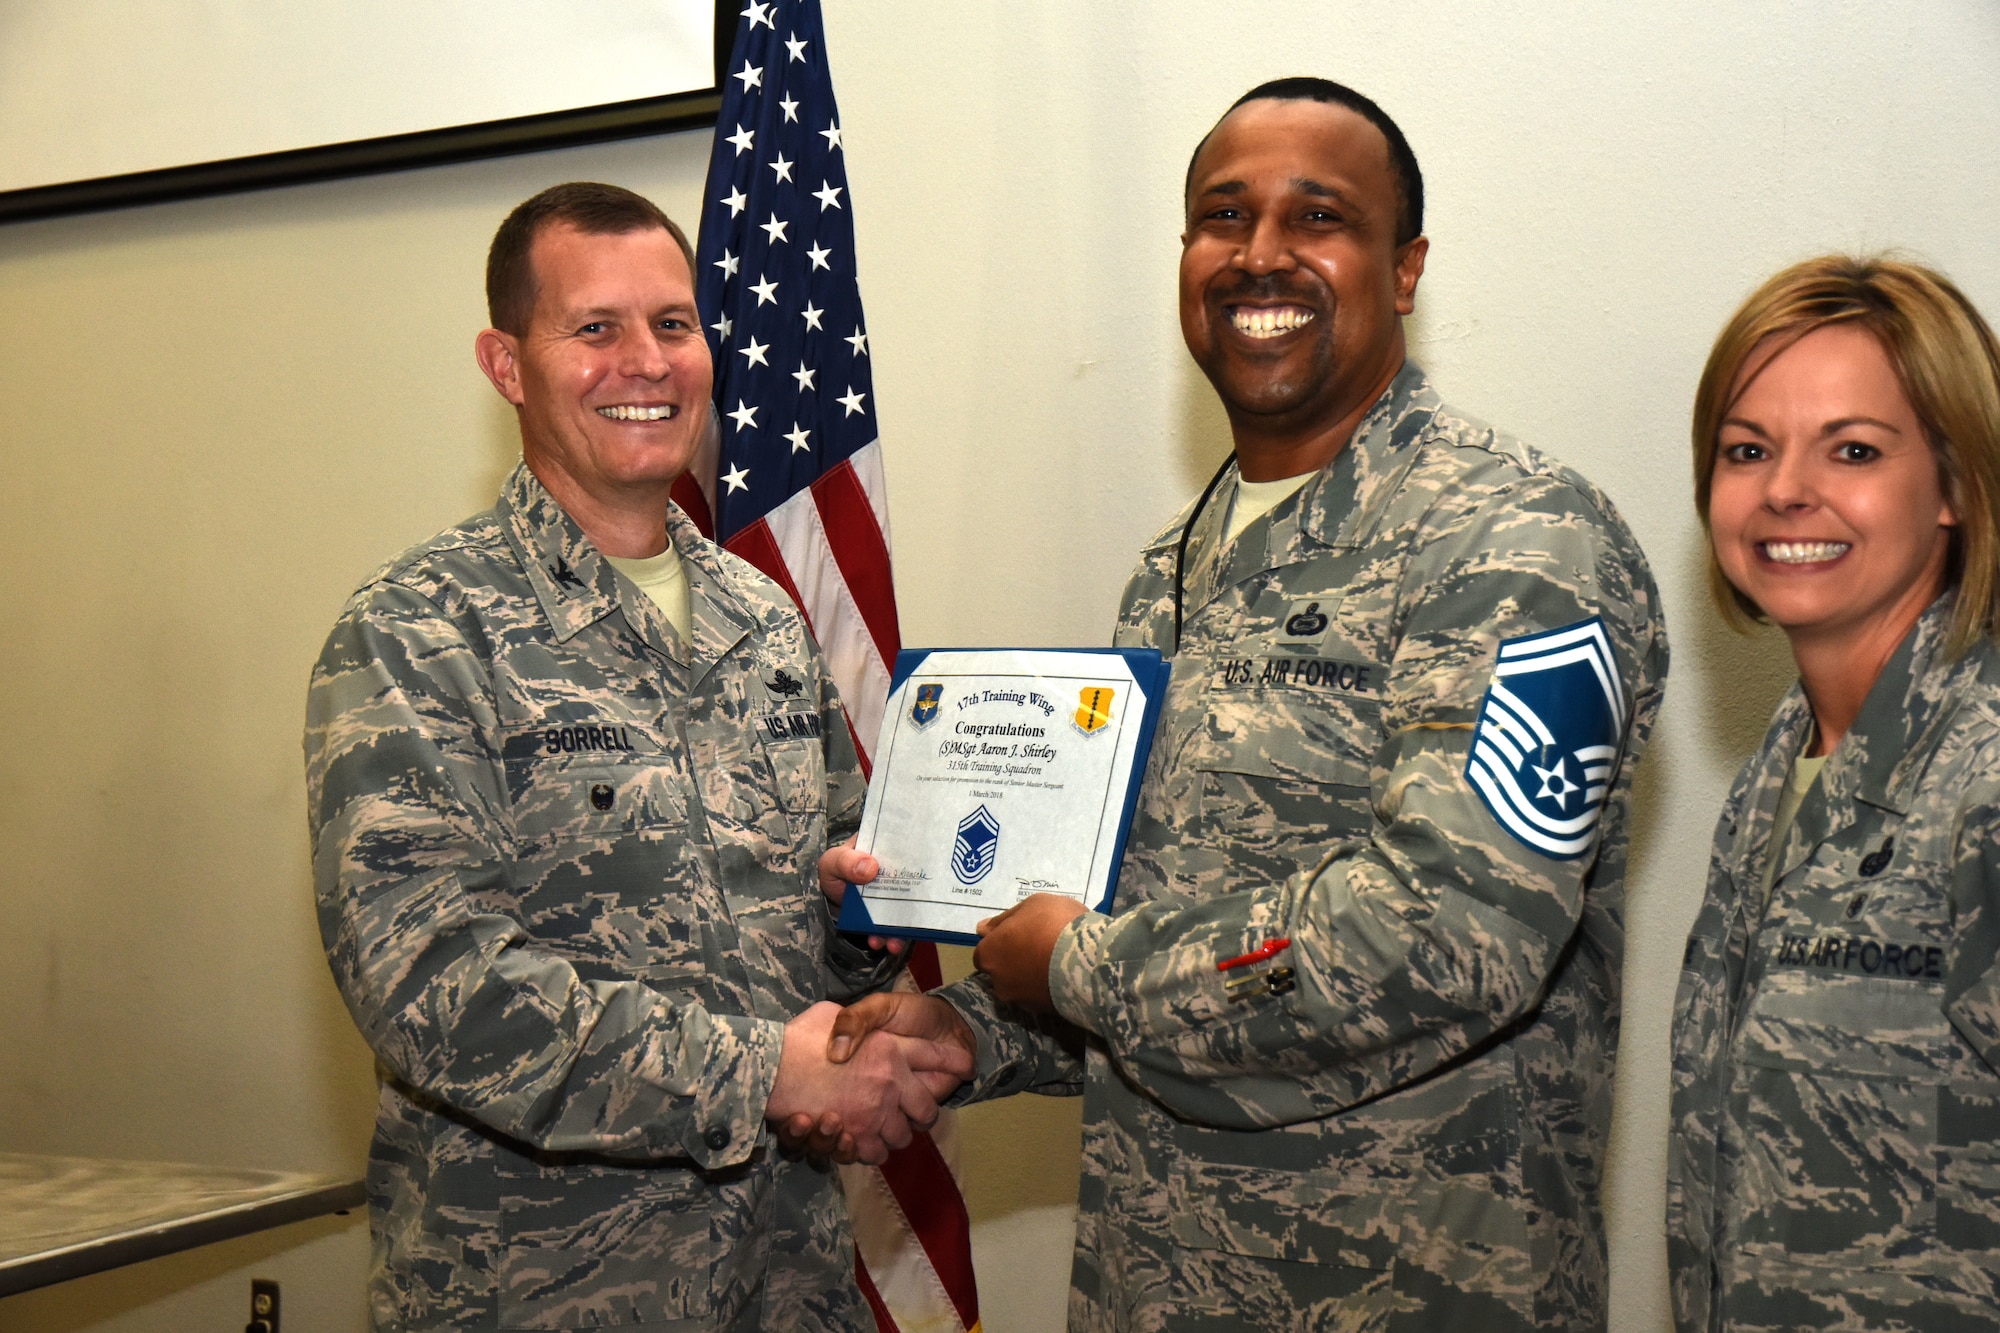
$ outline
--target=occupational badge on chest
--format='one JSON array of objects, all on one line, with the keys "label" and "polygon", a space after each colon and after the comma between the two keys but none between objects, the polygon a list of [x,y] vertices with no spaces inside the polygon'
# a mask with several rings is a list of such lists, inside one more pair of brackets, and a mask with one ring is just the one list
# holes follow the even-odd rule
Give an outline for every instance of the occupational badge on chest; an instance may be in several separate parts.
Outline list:
[{"label": "occupational badge on chest", "polygon": [[1273,636],[1276,646],[1287,651],[1317,653],[1323,650],[1331,636],[1334,613],[1343,599],[1337,594],[1291,600],[1287,603]]},{"label": "occupational badge on chest", "polygon": [[768,677],[763,678],[763,683],[769,697],[778,702],[788,702],[800,698],[805,688],[804,682],[791,675],[784,667],[780,666]]},{"label": "occupational badge on chest", "polygon": [[1616,661],[1600,617],[1568,627],[1502,641],[1477,723],[1464,774],[1497,820],[1517,840],[1549,858],[1568,859],[1584,855],[1594,844],[1598,822],[1609,792],[1627,711]]}]

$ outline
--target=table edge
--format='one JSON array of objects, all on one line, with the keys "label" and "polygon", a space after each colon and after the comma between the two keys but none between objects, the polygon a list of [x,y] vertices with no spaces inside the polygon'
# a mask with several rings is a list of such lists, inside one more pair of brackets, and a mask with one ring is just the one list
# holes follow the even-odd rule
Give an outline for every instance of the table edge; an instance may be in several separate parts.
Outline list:
[{"label": "table edge", "polygon": [[325,1215],[359,1208],[365,1201],[365,1183],[357,1179],[311,1185],[277,1197],[239,1203],[61,1248],[0,1260],[0,1298],[52,1284]]}]

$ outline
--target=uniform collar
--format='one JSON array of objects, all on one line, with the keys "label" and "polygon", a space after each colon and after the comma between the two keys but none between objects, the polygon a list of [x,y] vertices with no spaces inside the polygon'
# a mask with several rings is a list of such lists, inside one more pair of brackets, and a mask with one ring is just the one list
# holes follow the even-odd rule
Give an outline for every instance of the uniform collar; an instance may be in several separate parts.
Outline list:
[{"label": "uniform collar", "polygon": [[1420,454],[1414,446],[1424,438],[1443,404],[1422,369],[1408,360],[1359,425],[1349,443],[1306,489],[1296,516],[1299,535],[1319,545],[1352,549],[1370,542],[1400,484]]},{"label": "uniform collar", "polygon": [[611,612],[620,603],[615,570],[524,462],[515,469],[502,491],[501,506],[505,510],[507,531],[558,642],[564,642]]},{"label": "uniform collar", "polygon": [[1836,784],[1829,792],[1850,796],[1899,814],[1907,814],[1914,789],[1967,687],[1977,678],[1990,651],[1983,641],[1956,661],[1944,654],[1956,598],[1949,592],[1932,603],[1899,646],[1870,691],[1852,728],[1835,749],[1840,761]]},{"label": "uniform collar", "polygon": [[[670,505],[667,517],[668,537],[682,561],[689,588],[691,643],[683,644],[676,635],[671,635],[670,657],[692,668],[692,679],[698,679],[752,631],[757,619],[738,593],[725,567],[725,555],[677,505]],[[664,617],[641,595],[647,609],[664,626]]]},{"label": "uniform collar", "polygon": [[[1795,682],[1779,704],[1756,758],[1757,767],[1747,789],[1748,797],[1737,813],[1731,857],[1739,884],[1759,883],[1759,869],[1767,857],[1784,855],[1785,847],[1770,847],[1777,798],[1812,729],[1811,710],[1800,686]],[[1816,784],[1805,805],[1814,806],[1828,774],[1822,769],[1821,784]],[[1796,814],[1787,845],[1795,845],[1801,818]]]},{"label": "uniform collar", "polygon": [[[1413,445],[1423,438],[1441,404],[1423,371],[1408,360],[1360,422],[1348,444],[1294,495],[1276,505],[1260,524],[1253,523],[1234,544],[1223,550],[1224,526],[1238,477],[1233,467],[1228,487],[1218,487],[1217,498],[1194,519],[1196,526],[1190,538],[1189,609],[1200,609],[1229,588],[1267,571],[1302,562],[1324,549],[1359,547],[1371,539],[1401,481],[1419,455]],[[1171,547],[1185,521],[1170,528],[1157,545]]]},{"label": "uniform collar", "polygon": [[[1918,785],[1962,698],[1994,659],[1993,649],[1984,639],[1955,661],[1942,651],[1950,629],[1954,597],[1948,592],[1926,610],[1884,667],[1867,696],[1853,726],[1835,746],[1814,787],[1800,807],[1785,848],[1771,848],[1767,854],[1781,856],[1778,877],[1791,873],[1822,841],[1854,824],[1859,802],[1901,816],[1908,813]],[[1759,789],[1776,791],[1791,770],[1811,734],[1812,714],[1801,687],[1795,685],[1780,709],[1766,744],[1769,765]]]},{"label": "uniform collar", "polygon": [[689,584],[692,642],[684,642],[651,600],[622,577],[523,462],[510,477],[501,495],[507,530],[556,639],[562,643],[617,610],[639,637],[680,665],[691,666],[696,680],[749,633],[754,620],[724,573],[721,555],[677,506],[670,506],[667,517],[668,538],[681,558]]}]

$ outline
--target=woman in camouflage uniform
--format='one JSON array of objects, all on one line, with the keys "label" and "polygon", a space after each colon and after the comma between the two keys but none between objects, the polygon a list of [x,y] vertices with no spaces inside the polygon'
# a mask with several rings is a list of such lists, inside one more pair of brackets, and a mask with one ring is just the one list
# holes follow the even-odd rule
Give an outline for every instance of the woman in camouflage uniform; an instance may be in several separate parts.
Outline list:
[{"label": "woman in camouflage uniform", "polygon": [[1972,305],[1942,276],[1909,264],[1831,256],[1787,268],[1756,292],[1720,334],[1699,386],[1693,429],[1697,504],[1712,539],[1712,584],[1727,619],[1774,622],[1787,634],[1801,675],[1734,787],[1717,827],[1707,892],[1684,953],[1674,1043],[1668,1222],[1676,1321],[1681,1330],[2000,1328],[2000,746],[2000,649],[1996,649],[1996,535],[2000,535],[2000,345]]}]

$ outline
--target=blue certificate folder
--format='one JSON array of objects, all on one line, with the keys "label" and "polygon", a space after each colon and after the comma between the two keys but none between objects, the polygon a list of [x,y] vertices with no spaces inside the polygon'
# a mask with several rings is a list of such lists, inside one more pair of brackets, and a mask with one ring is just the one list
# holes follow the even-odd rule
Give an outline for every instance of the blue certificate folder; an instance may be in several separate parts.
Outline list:
[{"label": "blue certificate folder", "polygon": [[[1038,654],[1072,654],[1122,658],[1136,685],[1145,695],[1132,762],[1125,776],[1124,790],[1107,792],[1106,810],[1117,810],[1117,826],[1106,886],[1088,905],[1109,912],[1125,845],[1171,673],[1171,664],[1154,649],[1071,649],[1018,649]],[[836,925],[841,931],[855,934],[923,938],[973,946],[979,938],[968,931],[880,923],[871,913],[867,898],[868,886],[848,886]],[[983,649],[904,649],[897,656],[889,692],[892,704],[898,703],[898,693],[912,676],[923,673],[924,664],[938,653],[985,653],[1005,650]],[[894,714],[884,720],[876,782],[883,780],[890,750],[889,737],[902,720]],[[939,834],[948,844],[953,833],[947,824]],[[934,693],[929,701],[932,712],[937,711]],[[913,705],[905,699],[900,706],[907,712]],[[991,915],[1006,909],[995,906]]]}]

